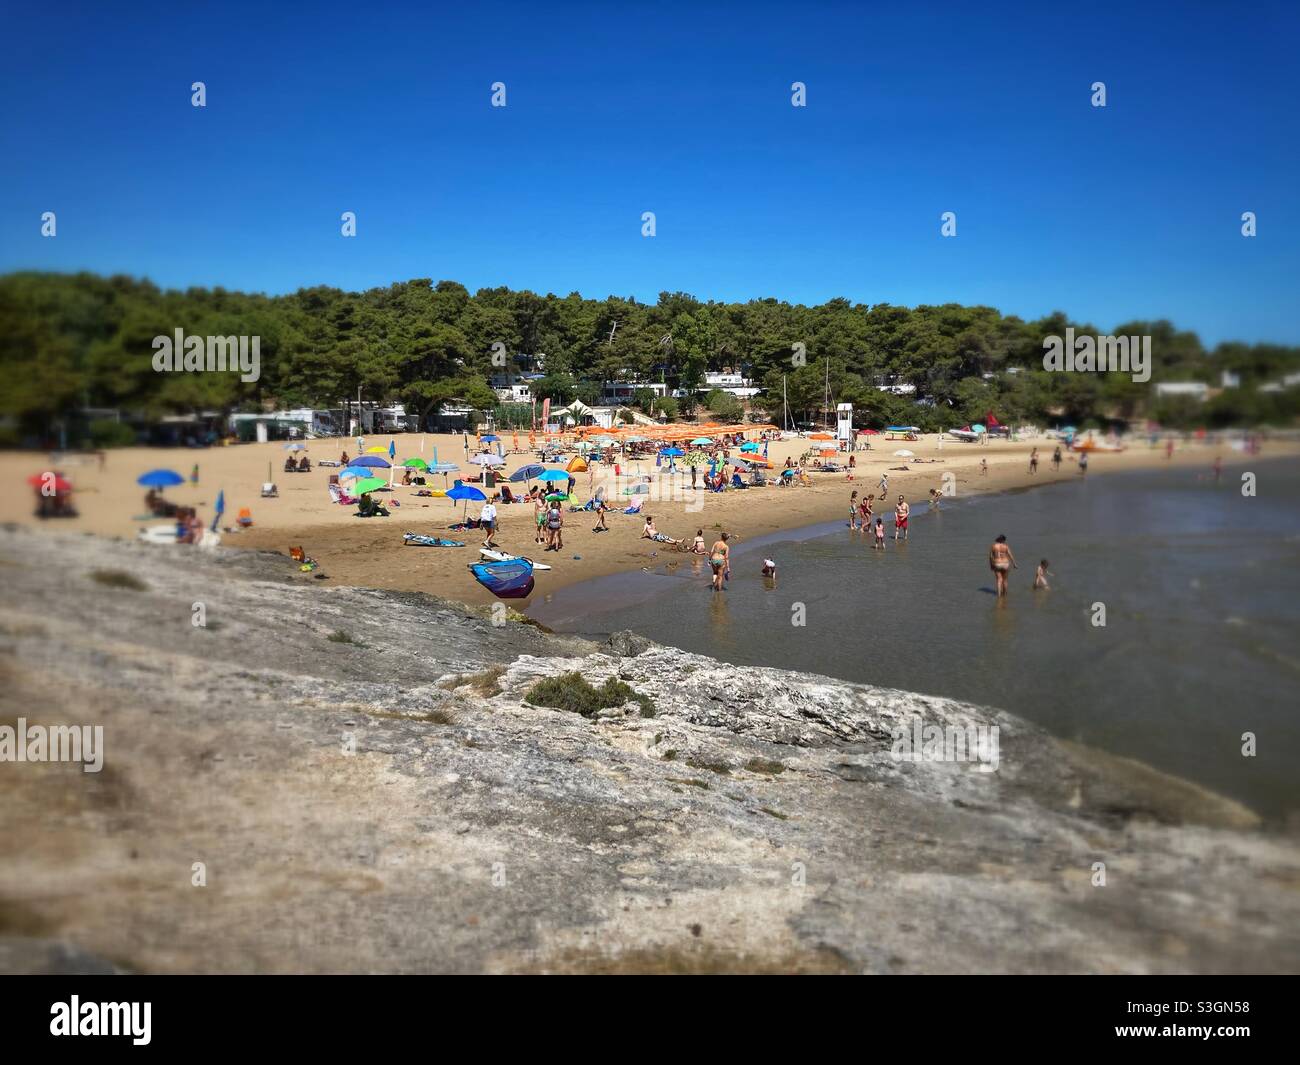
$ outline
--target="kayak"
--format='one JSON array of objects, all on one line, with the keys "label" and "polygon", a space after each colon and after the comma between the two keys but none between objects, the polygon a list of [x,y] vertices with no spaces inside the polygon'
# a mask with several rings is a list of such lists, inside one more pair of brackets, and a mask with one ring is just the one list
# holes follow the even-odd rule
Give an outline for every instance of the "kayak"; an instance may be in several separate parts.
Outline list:
[{"label": "kayak", "polygon": [[524,556],[517,556],[486,548],[481,548],[479,553],[484,560],[495,562],[507,562],[521,560],[531,563],[534,570],[545,571],[553,569],[550,565],[538,563]]}]

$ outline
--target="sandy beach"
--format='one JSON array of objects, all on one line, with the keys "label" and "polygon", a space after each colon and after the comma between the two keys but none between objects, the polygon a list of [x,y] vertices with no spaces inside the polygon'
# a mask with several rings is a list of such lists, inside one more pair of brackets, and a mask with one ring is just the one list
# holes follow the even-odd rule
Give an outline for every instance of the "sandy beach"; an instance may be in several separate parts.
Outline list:
[{"label": "sandy beach", "polygon": [[[333,584],[428,592],[471,604],[494,601],[467,571],[482,541],[479,531],[447,532],[466,504],[415,495],[418,488],[398,486],[375,497],[398,503],[387,518],[358,519],[355,507],[331,504],[327,487],[332,468],[315,466],[311,472],[283,473],[284,444],[273,442],[196,450],[137,448],[108,451],[102,456],[12,452],[0,454],[0,478],[13,489],[0,499],[0,521],[40,526],[51,532],[134,538],[140,528],[164,523],[164,519],[145,518],[144,491],[135,481],[144,472],[162,466],[184,475],[188,483],[165,491],[168,500],[196,508],[209,526],[218,491],[225,491],[222,546],[283,552],[300,545]],[[690,489],[689,471],[679,469],[672,477],[646,460],[616,481],[605,467],[597,467],[596,486],[609,474],[607,497],[625,505],[633,499],[622,492],[639,472],[655,479],[641,512],[652,514],[661,533],[690,540],[700,528],[709,542],[725,529],[736,542],[781,530],[794,529],[846,515],[851,491],[880,494],[879,479],[888,472],[890,504],[875,510],[887,520],[899,493],[922,509],[931,488],[944,490],[944,473],[951,473],[956,495],[1006,491],[1080,476],[1076,455],[1066,452],[1058,473],[1049,461],[1057,442],[1049,438],[969,444],[929,435],[911,443],[872,437],[872,450],[859,452],[852,482],[842,473],[813,473],[811,487],[768,487],[718,493]],[[593,514],[565,512],[565,550],[545,553],[534,543],[532,505],[499,506],[498,544],[504,550],[544,560],[554,569],[538,573],[534,598],[582,580],[658,564],[667,548],[640,537],[644,518],[614,510],[608,515],[609,532],[595,535]],[[1209,470],[1217,455],[1229,467],[1251,461],[1247,456],[1219,443],[1179,443],[1171,460],[1143,439],[1120,453],[1091,453],[1087,477],[1171,465]],[[79,517],[42,522],[34,516],[34,496],[25,479],[53,467],[73,482]],[[459,435],[395,435],[397,462],[413,457],[460,462],[465,477],[475,475]],[[308,454],[314,463],[356,453],[355,439],[310,441]],[[803,438],[770,443],[772,471],[818,445]],[[465,540],[465,548],[406,547],[401,536],[408,532]],[[1265,441],[1262,459],[1300,452],[1292,442]],[[250,507],[254,525],[249,529],[227,531],[242,507]],[[534,453],[507,455],[506,475],[538,457]],[[259,498],[269,467],[280,497]],[[576,499],[589,498],[589,474],[577,473]],[[1028,473],[1028,455],[1036,445],[1041,456],[1036,476]],[[200,466],[197,486],[188,482],[193,464]],[[429,488],[442,487],[441,475],[429,475]],[[366,440],[387,448],[390,436]],[[469,514],[475,517],[481,504],[470,502]],[[181,545],[160,550],[195,550]],[[894,455],[905,448],[913,457]]]}]

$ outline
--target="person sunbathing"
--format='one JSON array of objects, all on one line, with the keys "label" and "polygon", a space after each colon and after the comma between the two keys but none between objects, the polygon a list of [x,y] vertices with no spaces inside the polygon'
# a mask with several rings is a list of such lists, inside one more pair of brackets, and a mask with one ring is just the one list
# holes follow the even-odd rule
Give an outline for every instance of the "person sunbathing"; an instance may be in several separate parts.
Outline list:
[{"label": "person sunbathing", "polygon": [[298,464],[298,472],[310,472],[312,468],[309,458],[304,454]]},{"label": "person sunbathing", "polygon": [[283,472],[297,472],[299,468],[293,457],[291,456],[286,458],[283,469]]}]

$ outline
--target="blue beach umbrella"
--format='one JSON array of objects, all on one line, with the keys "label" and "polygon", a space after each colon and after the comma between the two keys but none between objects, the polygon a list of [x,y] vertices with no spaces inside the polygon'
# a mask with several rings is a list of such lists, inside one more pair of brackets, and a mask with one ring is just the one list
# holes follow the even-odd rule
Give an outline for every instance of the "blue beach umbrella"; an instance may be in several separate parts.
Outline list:
[{"label": "blue beach umbrella", "polygon": [[531,464],[523,467],[511,474],[509,478],[510,482],[516,482],[530,480],[545,472],[547,468],[541,465],[535,464]]},{"label": "blue beach umbrella", "polygon": [[372,469],[365,467],[354,465],[350,465],[339,473],[340,480],[344,479],[369,477],[373,475]]},{"label": "blue beach umbrella", "polygon": [[740,451],[745,452],[755,452],[759,450],[759,445],[756,443],[747,441],[740,446]]},{"label": "blue beach umbrella", "polygon": [[381,457],[376,455],[366,455],[352,460],[352,466],[360,467],[379,468],[390,468],[390,463]]},{"label": "blue beach umbrella", "polygon": [[474,487],[465,485],[459,481],[446,493],[446,497],[453,500],[465,500],[464,514],[467,514],[468,500],[485,501],[487,497],[482,491]]},{"label": "blue beach umbrella", "polygon": [[140,486],[160,488],[179,485],[184,483],[184,478],[177,472],[166,469],[155,469],[142,475],[136,480]]},{"label": "blue beach umbrella", "polygon": [[494,434],[485,434],[479,438],[481,442],[494,442],[499,440],[498,436]]},{"label": "blue beach umbrella", "polygon": [[679,448],[673,447],[663,449],[659,452],[663,457],[672,458],[684,456],[685,452]]},{"label": "blue beach umbrella", "polygon": [[542,481],[568,481],[570,476],[568,472],[552,468],[542,470],[544,471],[536,476]]}]

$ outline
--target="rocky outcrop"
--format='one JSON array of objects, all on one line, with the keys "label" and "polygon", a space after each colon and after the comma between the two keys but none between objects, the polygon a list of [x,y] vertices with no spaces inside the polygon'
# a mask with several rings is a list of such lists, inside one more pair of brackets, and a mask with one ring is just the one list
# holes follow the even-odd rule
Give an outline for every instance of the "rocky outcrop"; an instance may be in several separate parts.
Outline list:
[{"label": "rocky outcrop", "polygon": [[[622,633],[599,646],[425,596],[329,587],[277,555],[191,551],[5,531],[0,534],[0,721],[102,724],[106,762],[94,775],[70,764],[0,764],[0,966],[13,971],[75,966],[134,971],[542,971],[1093,972],[1294,971],[1300,958],[1300,851],[1292,838],[1264,831],[1244,808],[1149,768],[1057,741],[1026,722],[983,707],[787,671],[735,667]],[[997,772],[967,762],[898,760],[893,737],[917,720],[951,729],[999,728]],[[539,679],[572,672],[596,685],[617,677],[642,697],[588,716],[531,704],[525,696]]]}]

